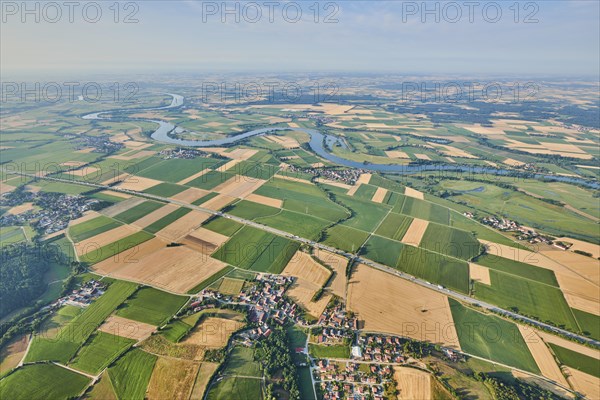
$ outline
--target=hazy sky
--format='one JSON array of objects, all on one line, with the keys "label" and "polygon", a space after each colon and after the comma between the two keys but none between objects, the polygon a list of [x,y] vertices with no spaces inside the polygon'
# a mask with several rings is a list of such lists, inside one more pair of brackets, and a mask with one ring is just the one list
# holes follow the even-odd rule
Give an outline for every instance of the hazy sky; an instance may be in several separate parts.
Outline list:
[{"label": "hazy sky", "polygon": [[[0,65],[5,76],[15,71],[122,72],[134,70],[196,71],[355,71],[370,72],[559,75],[598,75],[600,67],[600,2],[593,0],[549,0],[519,3],[518,15],[513,1],[447,2],[427,2],[426,8],[437,11],[426,15],[422,2],[390,1],[343,1],[318,3],[319,13],[315,22],[315,1],[293,2],[228,2],[227,7],[235,11],[222,16],[223,2],[177,1],[140,1],[121,4],[117,23],[112,1],[101,1],[87,6],[84,20],[83,1],[72,12],[73,23],[69,21],[69,8],[62,3],[30,2],[26,5],[35,12],[26,14],[21,1],[2,1],[2,19],[0,37]],[[124,23],[125,16],[133,12],[138,22]],[[337,22],[325,23],[325,19],[332,11]],[[293,24],[299,7],[303,16]],[[256,23],[257,9],[263,14]],[[97,17],[97,4],[103,14]],[[271,7],[273,21],[268,21]],[[57,16],[57,3],[62,15]],[[499,4],[502,15],[497,14]]]}]

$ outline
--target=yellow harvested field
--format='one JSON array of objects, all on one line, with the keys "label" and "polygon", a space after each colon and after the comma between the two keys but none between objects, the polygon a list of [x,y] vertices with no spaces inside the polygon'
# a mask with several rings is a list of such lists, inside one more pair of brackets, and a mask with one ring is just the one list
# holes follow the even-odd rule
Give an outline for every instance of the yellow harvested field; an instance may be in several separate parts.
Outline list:
[{"label": "yellow harvested field", "polygon": [[230,336],[244,325],[243,322],[233,319],[214,317],[207,317],[196,327],[189,333],[181,343],[184,344],[188,344],[197,345],[208,348],[221,348],[227,345]]},{"label": "yellow harvested field", "polygon": [[78,150],[76,150],[75,153],[83,153],[83,154],[92,152],[92,151],[96,149],[92,147],[87,147],[89,148],[85,148]]},{"label": "yellow harvested field", "polygon": [[346,299],[346,267],[348,263],[348,259],[340,255],[321,249],[315,249],[315,256],[327,265],[334,271],[333,276],[326,287],[329,291],[343,299]]},{"label": "yellow harvested field", "polygon": [[167,243],[155,237],[133,248],[120,253],[118,257],[112,257],[94,265],[94,271],[99,274],[151,285],[170,291],[178,293],[185,293],[201,282],[225,267],[224,263],[188,248],[184,246],[172,247],[166,247]]},{"label": "yellow harvested field", "polygon": [[149,150],[148,150],[143,150],[139,151],[135,151],[131,152],[132,154],[126,156],[124,155],[119,155],[109,156],[109,158],[121,160],[132,160],[149,156],[153,155],[157,152]]},{"label": "yellow harvested field", "polygon": [[111,243],[113,243],[130,235],[140,230],[129,225],[122,225],[118,227],[89,238],[75,244],[75,248],[78,255],[81,256],[100,248]]},{"label": "yellow harvested field", "polygon": [[189,400],[202,400],[205,391],[210,379],[218,367],[219,363],[203,362],[200,366]]},{"label": "yellow harvested field", "polygon": [[447,298],[442,294],[382,271],[359,264],[350,279],[348,290],[348,309],[356,313],[364,330],[398,335],[460,349],[458,338]]},{"label": "yellow harvested field", "polygon": [[600,285],[600,265],[598,260],[596,259],[571,252],[557,249],[558,250],[542,251],[538,253],[543,257],[549,259],[560,264],[574,272],[584,276],[589,281],[597,285]]},{"label": "yellow harvested field", "polygon": [[551,343],[556,345],[562,347],[598,360],[600,360],[600,350],[594,349],[561,337],[548,333],[542,331],[536,330],[537,335],[541,337],[546,343]]},{"label": "yellow harvested field", "polygon": [[0,194],[2,194],[10,192],[16,189],[16,187],[11,185],[9,185],[3,182],[1,182],[0,185]]},{"label": "yellow harvested field", "polygon": [[218,192],[222,194],[234,197],[244,198],[253,192],[261,186],[266,182],[265,180],[248,177],[240,175],[236,175],[231,178],[215,187],[212,191]]},{"label": "yellow harvested field", "polygon": [[352,188],[353,186],[340,182],[323,178],[318,178],[317,177],[316,182],[333,186],[342,188],[348,190]]},{"label": "yellow harvested field", "polygon": [[467,125],[461,126],[461,127],[470,131],[477,134],[484,135],[505,135],[505,133],[503,129],[496,127],[484,127],[479,124],[475,124],[473,125]]},{"label": "yellow harvested field", "polygon": [[300,126],[296,123],[292,122],[288,122],[288,126],[292,128],[299,128]]},{"label": "yellow harvested field", "polygon": [[589,399],[600,399],[600,380],[593,376],[580,371],[573,368],[563,367],[565,373],[569,376],[568,380],[573,386],[575,390],[585,395]]},{"label": "yellow harvested field", "polygon": [[424,154],[416,153],[414,155],[417,159],[422,160],[431,160],[431,159],[428,155]]},{"label": "yellow harvested field", "polygon": [[98,192],[104,194],[111,196],[127,199],[133,197],[130,195],[125,193],[109,190],[105,190]]},{"label": "yellow harvested field", "polygon": [[361,184],[357,182],[354,186],[351,186],[349,190],[348,190],[346,194],[349,196],[354,196],[354,195],[358,190],[360,188]]},{"label": "yellow harvested field", "polygon": [[192,232],[183,239],[182,243],[205,255],[210,255],[223,243],[228,240],[228,237],[208,230],[204,228],[199,228]]},{"label": "yellow harvested field", "polygon": [[385,151],[385,153],[389,158],[393,158],[410,159],[410,157],[407,153],[400,151],[396,150],[393,150],[389,151]]},{"label": "yellow harvested field", "polygon": [[268,197],[260,195],[254,194],[250,194],[244,199],[246,200],[265,205],[277,208],[281,208],[283,205],[283,200]]},{"label": "yellow harvested field", "polygon": [[174,211],[178,209],[179,207],[173,204],[167,204],[162,207],[146,215],[132,223],[131,225],[138,227],[142,229],[148,226],[169,214]]},{"label": "yellow harvested field", "polygon": [[150,400],[177,399],[188,399],[191,394],[199,367],[199,363],[192,361],[185,360],[168,357],[159,357],[155,364],[145,397]]},{"label": "yellow harvested field", "polygon": [[368,173],[364,173],[360,175],[356,182],[357,186],[359,184],[369,184],[372,176],[372,174]]},{"label": "yellow harvested field", "polygon": [[153,179],[147,178],[130,175],[121,183],[117,186],[119,189],[123,189],[135,191],[143,191],[159,184],[163,182]]},{"label": "yellow harvested field", "polygon": [[282,275],[293,276],[297,278],[288,291],[287,294],[312,315],[317,318],[322,314],[331,297],[330,295],[323,295],[317,302],[313,302],[312,299],[316,292],[323,287],[332,273],[324,267],[312,259],[311,255],[298,250],[283,270]]},{"label": "yellow harvested field", "polygon": [[539,337],[534,329],[528,326],[517,324],[519,330],[527,346],[540,370],[542,375],[568,388],[568,383],[562,373],[551,352],[543,340]]},{"label": "yellow harvested field", "polygon": [[8,345],[4,347],[0,353],[0,373],[3,374],[8,371],[18,366],[21,361],[25,355],[29,342],[29,334],[25,334],[10,341]]},{"label": "yellow harvested field", "polygon": [[473,263],[469,263],[470,278],[475,281],[486,284],[487,285],[491,285],[491,281],[488,267],[481,266]]},{"label": "yellow harvested field", "polygon": [[445,155],[449,156],[467,158],[478,158],[473,155],[461,149],[451,146],[439,144],[435,146],[439,148],[440,148],[442,153]]},{"label": "yellow harvested field", "polygon": [[139,341],[143,340],[150,336],[156,329],[156,327],[152,325],[125,318],[115,315],[111,315],[97,330],[114,335],[136,340]]},{"label": "yellow harvested field", "polygon": [[286,149],[288,149],[299,148],[300,146],[296,139],[284,136],[268,135],[267,136],[263,136],[264,139],[271,141],[281,146]]},{"label": "yellow harvested field", "polygon": [[596,315],[600,317],[600,303],[596,300],[575,295],[568,293],[564,293],[565,299],[570,307]]},{"label": "yellow harvested field", "polygon": [[325,164],[321,162],[315,162],[317,163],[312,163],[311,166],[313,168],[321,168],[325,166]]},{"label": "yellow harvested field", "polygon": [[14,215],[18,215],[26,212],[33,209],[34,207],[33,203],[31,202],[27,202],[13,207],[8,210],[6,214]]},{"label": "yellow harvested field", "polygon": [[387,189],[378,187],[371,200],[372,201],[378,203],[382,203],[386,196],[388,192],[388,190]]},{"label": "yellow harvested field", "polygon": [[510,166],[519,167],[524,165],[526,163],[520,162],[522,161],[515,160],[511,158],[507,158],[502,162],[505,164]]},{"label": "yellow harvested field", "polygon": [[424,198],[424,194],[421,192],[410,187],[407,186],[406,185],[404,194],[407,196],[423,200]]},{"label": "yellow harvested field", "polygon": [[572,144],[566,143],[539,142],[540,144],[546,148],[559,154],[564,153],[581,153],[585,154],[585,152],[580,148]]},{"label": "yellow harvested field", "polygon": [[145,199],[138,197],[133,197],[126,200],[120,202],[103,210],[102,209],[102,214],[107,215],[105,216],[113,217],[134,207],[144,202]]},{"label": "yellow harvested field", "polygon": [[193,210],[167,226],[156,233],[157,236],[171,242],[176,241],[186,235],[193,230],[197,228],[212,215],[210,214],[194,210]]},{"label": "yellow harvested field", "polygon": [[201,207],[215,211],[217,211],[234,201],[236,198],[228,195],[220,194],[208,200],[200,205]]},{"label": "yellow harvested field", "polygon": [[575,239],[567,237],[561,237],[556,239],[556,241],[562,241],[572,243],[573,245],[569,250],[573,251],[578,250],[584,251],[592,254],[592,257],[596,258],[600,257],[600,245],[590,243]]},{"label": "yellow harvested field", "polygon": [[220,166],[215,170],[218,172],[225,172],[234,167],[242,161],[243,160],[237,159],[233,159]]},{"label": "yellow harvested field", "polygon": [[419,218],[414,218],[405,234],[402,239],[401,242],[405,244],[413,245],[418,247],[425,232],[428,226],[429,222],[425,220],[417,219]]},{"label": "yellow harvested field", "polygon": [[99,169],[94,167],[88,166],[81,169],[73,170],[67,172],[68,174],[72,176],[81,177],[86,176],[93,173],[95,173],[100,170]]},{"label": "yellow harvested field", "polygon": [[233,159],[242,160],[246,160],[258,153],[258,150],[254,149],[236,148],[238,149],[236,149],[232,151],[226,151],[230,149],[226,149],[220,153],[223,155],[229,158]]},{"label": "yellow harvested field", "polygon": [[171,199],[181,201],[190,204],[199,199],[205,196],[211,192],[196,188],[189,188],[175,195],[170,197]]},{"label": "yellow harvested field", "polygon": [[126,173],[123,173],[116,176],[114,176],[100,183],[103,185],[112,185],[125,179],[130,175]]},{"label": "yellow harvested field", "polygon": [[432,399],[431,389],[432,385],[430,374],[424,371],[413,368],[405,367],[398,367],[394,366],[394,379],[396,382],[396,387],[398,391],[398,395],[397,399],[406,400],[428,400]]},{"label": "yellow harvested field", "polygon": [[192,175],[177,182],[177,184],[184,185],[193,180],[205,174],[211,170],[207,168],[208,169],[204,169]]},{"label": "yellow harvested field", "polygon": [[78,161],[68,161],[60,164],[62,166],[72,167],[76,167],[80,166],[85,163]]}]

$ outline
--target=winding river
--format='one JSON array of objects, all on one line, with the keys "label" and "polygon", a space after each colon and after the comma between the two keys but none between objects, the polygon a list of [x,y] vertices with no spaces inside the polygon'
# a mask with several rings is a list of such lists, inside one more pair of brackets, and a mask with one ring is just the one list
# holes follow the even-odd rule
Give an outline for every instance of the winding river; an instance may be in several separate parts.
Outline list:
[{"label": "winding river", "polygon": [[[321,157],[337,165],[377,172],[401,174],[412,174],[422,172],[455,172],[459,173],[501,175],[512,175],[516,171],[497,168],[459,165],[429,164],[408,165],[368,164],[350,160],[332,154],[327,147],[331,147],[336,142],[341,144],[338,138],[332,135],[323,134],[319,130],[304,128],[270,127],[257,129],[245,132],[241,134],[221,139],[211,140],[187,140],[174,138],[168,134],[172,132],[182,132],[183,129],[171,123],[165,121],[149,119],[142,119],[143,121],[152,122],[159,126],[152,134],[151,138],[159,142],[191,147],[205,147],[229,145],[247,138],[276,131],[287,130],[301,131],[308,134],[310,138],[309,145],[312,151]],[[81,118],[88,120],[110,120],[110,117],[103,117],[102,114],[161,110],[175,108],[182,106],[185,98],[181,95],[166,93],[173,98],[169,105],[159,107],[139,109],[127,109],[106,111],[87,114]],[[600,183],[573,177],[541,174],[521,174],[526,178],[542,180],[550,180],[577,184],[596,189],[600,189]],[[135,121],[140,119],[130,118]]]}]

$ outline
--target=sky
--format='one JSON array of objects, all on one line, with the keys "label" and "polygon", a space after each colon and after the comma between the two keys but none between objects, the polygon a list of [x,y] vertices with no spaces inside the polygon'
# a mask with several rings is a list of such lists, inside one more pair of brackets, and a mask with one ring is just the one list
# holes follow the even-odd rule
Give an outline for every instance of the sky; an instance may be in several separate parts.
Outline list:
[{"label": "sky", "polygon": [[548,76],[553,75],[598,77],[600,69],[600,2],[595,0],[546,0],[534,2],[490,1],[423,2],[397,1],[307,1],[205,2],[188,0],[120,2],[116,8],[113,1],[79,2],[71,9],[62,1],[2,1],[0,32],[0,71],[5,77],[15,73],[86,72],[120,73],[142,71],[175,72],[194,71],[295,72],[358,72]]}]

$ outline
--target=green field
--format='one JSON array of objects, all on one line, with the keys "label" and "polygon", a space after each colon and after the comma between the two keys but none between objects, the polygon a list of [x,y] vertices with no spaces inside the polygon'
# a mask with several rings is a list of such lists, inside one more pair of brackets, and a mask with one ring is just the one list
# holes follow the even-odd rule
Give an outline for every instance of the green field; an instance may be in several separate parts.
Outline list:
[{"label": "green field", "polygon": [[27,240],[23,232],[23,227],[17,226],[10,226],[8,227],[0,227],[0,247],[6,246],[14,243],[18,243]]},{"label": "green field", "polygon": [[600,316],[572,308],[572,311],[583,333],[597,340],[600,340]]},{"label": "green field", "polygon": [[144,230],[152,233],[156,233],[165,227],[174,222],[191,211],[191,209],[182,207],[178,209],[161,218],[153,223],[144,228]]},{"label": "green field", "polygon": [[59,332],[55,339],[49,339],[38,337],[35,338],[25,360],[29,362],[48,360],[59,361],[65,363],[69,361],[75,354],[77,350],[89,337],[96,329],[117,307],[136,291],[137,285],[128,282],[119,281],[111,283],[107,291],[83,311],[65,325]]},{"label": "green field", "polygon": [[104,260],[110,257],[117,255],[122,252],[140,244],[154,237],[152,234],[144,231],[140,231],[121,239],[99,248],[96,248],[82,256],[79,258],[83,262],[93,264]]},{"label": "green field", "polygon": [[130,400],[144,399],[147,386],[148,386],[157,357],[137,349],[133,349],[115,362],[108,370],[109,375],[118,398]]},{"label": "green field", "polygon": [[165,328],[161,330],[161,334],[171,342],[176,343],[180,341],[193,327],[180,320],[176,320],[170,322]]},{"label": "green field", "polygon": [[92,374],[96,374],[101,371],[132,345],[137,342],[135,340],[113,335],[103,332],[96,332],[91,338],[80,350],[74,359],[70,366],[76,369]]},{"label": "green field", "polygon": [[148,200],[141,203],[121,213],[116,215],[114,218],[125,223],[129,224],[162,207],[165,204],[163,203]]},{"label": "green field", "polygon": [[206,202],[211,199],[219,195],[219,193],[215,192],[211,192],[207,194],[198,199],[195,200],[191,203],[194,205],[200,206],[201,204]]},{"label": "green field", "polygon": [[53,364],[35,364],[22,367],[0,381],[0,398],[5,399],[23,400],[44,399],[68,399],[78,397],[90,381],[89,378]]},{"label": "green field", "polygon": [[327,229],[324,234],[324,237],[321,241],[323,244],[354,253],[358,251],[359,249],[367,239],[369,235],[368,233],[360,230],[351,228],[343,225],[336,225]]},{"label": "green field", "polygon": [[389,212],[390,208],[386,206],[368,201],[361,200],[348,196],[340,195],[336,197],[345,206],[353,211],[352,217],[342,222],[342,225],[369,232],[371,232],[376,229],[379,224]]},{"label": "green field", "polygon": [[600,378],[600,361],[595,358],[573,351],[551,343],[550,346],[555,355],[561,363],[598,378]]},{"label": "green field", "polygon": [[95,218],[73,226],[69,226],[69,234],[75,243],[79,242],[122,225],[121,223],[103,215],[101,215]]},{"label": "green field", "polygon": [[406,216],[394,213],[390,213],[384,220],[376,231],[375,233],[382,236],[399,241],[403,238],[405,234],[413,220],[411,217]]},{"label": "green field", "polygon": [[350,358],[350,347],[343,345],[328,345],[330,346],[312,344],[312,342],[309,346],[309,352],[312,357],[319,358]]},{"label": "green field", "polygon": [[183,296],[179,296],[161,291],[150,287],[145,287],[139,290],[118,309],[117,314],[123,317],[152,325],[159,326],[163,324],[173,316],[187,301],[189,297]]},{"label": "green field", "polygon": [[152,194],[158,196],[166,197],[170,197],[187,189],[189,189],[185,186],[179,185],[173,183],[165,182],[144,190],[144,193]]},{"label": "green field", "polygon": [[475,263],[492,269],[521,277],[527,279],[533,280],[538,282],[557,287],[559,286],[554,272],[548,269],[539,267],[506,258],[489,254],[485,254],[473,260]]},{"label": "green field", "polygon": [[257,222],[293,234],[303,238],[314,240],[318,238],[322,230],[330,224],[328,221],[315,217],[285,210],[281,210],[277,215],[254,219]]},{"label": "green field", "polygon": [[513,323],[492,315],[486,315],[466,307],[453,299],[449,299],[451,309],[461,348],[464,352],[539,374],[537,365],[516,325]]},{"label": "green field", "polygon": [[442,225],[430,223],[427,228],[421,240],[420,247],[455,258],[459,258],[467,261],[481,253],[481,245],[471,233]]},{"label": "green field", "polygon": [[187,185],[206,190],[210,190],[222,183],[233,177],[234,175],[226,172],[210,171],[209,172],[187,183]]},{"label": "green field", "polygon": [[262,217],[271,216],[275,215],[281,212],[281,210],[277,208],[264,205],[250,201],[242,200],[234,205],[227,213],[242,218],[251,220]]},{"label": "green field", "polygon": [[394,268],[398,265],[398,260],[405,244],[379,236],[373,235],[366,242],[361,252],[365,257],[376,262],[390,266]]},{"label": "green field", "polygon": [[212,387],[206,398],[208,400],[229,400],[233,399],[240,400],[263,400],[262,385],[262,381],[257,379],[232,377],[230,377],[222,380]]},{"label": "green field", "polygon": [[200,157],[193,159],[172,159],[154,162],[149,166],[136,173],[136,175],[168,182],[178,182],[196,173],[208,168],[211,169],[217,167],[228,160],[224,160],[215,158],[205,158]]},{"label": "green field", "polygon": [[[411,197],[405,197],[405,198],[400,211],[403,214],[441,224],[448,225],[449,223],[449,210],[446,208],[436,204],[423,200],[418,199]],[[401,203],[397,203],[397,205],[394,209],[394,211],[398,212],[398,205]]]},{"label": "green field", "polygon": [[405,245],[403,248],[397,263],[396,268],[427,281],[465,293],[469,293],[469,270],[468,263],[426,250],[426,249]]},{"label": "green field", "polygon": [[474,287],[475,297],[482,300],[499,306],[503,308],[517,310],[522,314],[535,317],[544,322],[548,322],[575,332],[579,332],[579,328],[561,290],[556,287],[525,279],[494,270],[490,270],[491,285],[475,282]]},{"label": "green field", "polygon": [[214,258],[221,260],[228,264],[235,265],[241,268],[261,272],[280,273],[299,247],[299,243],[290,240],[253,227],[245,226],[240,230],[213,254]]},{"label": "green field", "polygon": [[242,224],[227,218],[221,217],[217,217],[210,220],[202,226],[210,230],[230,237],[238,231],[238,230],[244,226]]},{"label": "green field", "polygon": [[226,374],[258,377],[262,377],[261,367],[258,361],[254,361],[254,349],[238,345],[234,347],[232,351],[230,352],[224,365],[224,371]]}]

